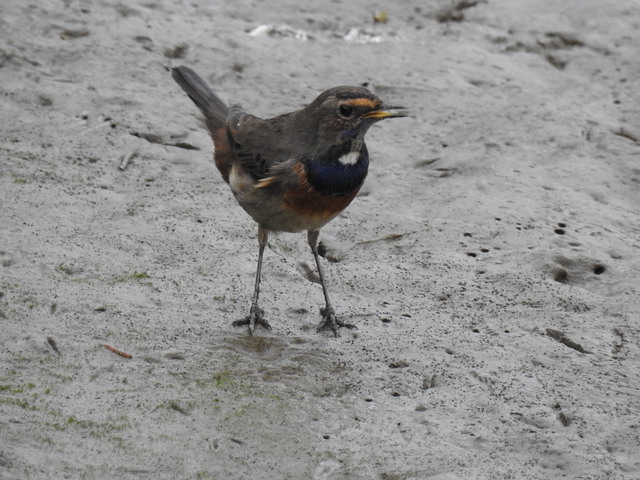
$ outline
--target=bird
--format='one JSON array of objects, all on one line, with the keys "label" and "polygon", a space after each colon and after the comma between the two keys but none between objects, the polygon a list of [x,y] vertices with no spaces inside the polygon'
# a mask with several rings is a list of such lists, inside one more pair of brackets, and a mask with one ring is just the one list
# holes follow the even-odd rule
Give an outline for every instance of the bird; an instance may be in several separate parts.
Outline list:
[{"label": "bird", "polygon": [[252,303],[247,317],[232,323],[237,326],[247,325],[251,336],[258,326],[270,330],[270,325],[259,305],[260,286],[264,251],[271,233],[306,231],[308,243],[314,257],[326,305],[320,311],[323,319],[316,330],[331,329],[336,338],[340,327],[356,327],[337,318],[329,296],[318,250],[319,230],[343,211],[357,195],[365,180],[369,165],[369,156],[364,137],[370,127],[380,120],[405,117],[404,107],[385,105],[374,93],[361,86],[337,86],[323,92],[303,109],[269,118],[260,118],[245,112],[239,104],[226,105],[197,73],[185,66],[172,68],[172,77],[201,111],[214,146],[214,162],[224,181],[228,183],[237,202],[258,225],[258,259]]}]

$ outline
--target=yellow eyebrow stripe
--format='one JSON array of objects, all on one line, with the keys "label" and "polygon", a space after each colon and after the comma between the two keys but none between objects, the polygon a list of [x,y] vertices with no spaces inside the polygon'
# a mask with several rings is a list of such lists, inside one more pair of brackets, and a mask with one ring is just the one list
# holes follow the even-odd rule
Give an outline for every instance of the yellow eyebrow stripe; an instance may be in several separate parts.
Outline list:
[{"label": "yellow eyebrow stripe", "polygon": [[378,107],[379,106],[379,102],[368,98],[358,98],[350,100],[344,103],[351,105],[355,107],[365,107],[373,109]]}]

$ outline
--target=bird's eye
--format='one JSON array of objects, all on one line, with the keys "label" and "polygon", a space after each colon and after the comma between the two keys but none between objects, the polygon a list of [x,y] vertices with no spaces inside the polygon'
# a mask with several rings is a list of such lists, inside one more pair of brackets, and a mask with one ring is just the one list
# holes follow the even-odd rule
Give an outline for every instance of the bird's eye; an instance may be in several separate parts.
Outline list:
[{"label": "bird's eye", "polygon": [[339,113],[342,117],[349,118],[353,113],[353,107],[349,105],[345,104],[341,104],[339,108]]}]

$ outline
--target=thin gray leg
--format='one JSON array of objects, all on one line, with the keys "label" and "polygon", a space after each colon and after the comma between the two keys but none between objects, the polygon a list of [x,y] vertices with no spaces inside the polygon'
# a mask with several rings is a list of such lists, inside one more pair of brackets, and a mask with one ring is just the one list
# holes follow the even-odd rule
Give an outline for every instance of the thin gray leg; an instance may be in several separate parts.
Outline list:
[{"label": "thin gray leg", "polygon": [[249,317],[233,322],[233,326],[248,325],[249,335],[252,335],[257,325],[259,325],[266,329],[272,329],[268,322],[264,318],[264,312],[259,306],[259,297],[262,265],[264,250],[268,240],[268,231],[259,225],[258,232],[259,252],[254,291]]},{"label": "thin gray leg", "polygon": [[330,301],[328,291],[326,287],[324,276],[318,252],[318,246],[319,230],[314,230],[312,231],[308,231],[308,242],[314,256],[325,300],[325,307],[321,309],[321,313],[324,318],[318,327],[318,331],[319,331],[329,328],[334,332],[335,337],[339,337],[338,330],[339,327],[356,328],[354,325],[345,323],[337,319],[333,308]]}]

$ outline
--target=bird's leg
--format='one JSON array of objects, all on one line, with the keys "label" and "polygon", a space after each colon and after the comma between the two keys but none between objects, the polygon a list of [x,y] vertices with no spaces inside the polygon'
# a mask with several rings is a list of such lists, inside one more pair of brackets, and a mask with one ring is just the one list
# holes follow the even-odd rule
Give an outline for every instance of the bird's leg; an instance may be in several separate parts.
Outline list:
[{"label": "bird's leg", "polygon": [[259,291],[261,276],[261,272],[264,250],[268,240],[268,231],[261,226],[259,226],[258,231],[259,252],[255,284],[254,293],[249,315],[247,318],[233,322],[233,326],[248,325],[249,335],[252,335],[257,325],[259,325],[266,329],[272,329],[268,322],[263,318],[264,311],[258,306],[259,298]]},{"label": "bird's leg", "polygon": [[330,328],[333,332],[336,338],[339,336],[337,327],[356,328],[354,325],[343,322],[337,319],[333,308],[331,304],[326,286],[318,252],[318,244],[319,230],[310,230],[308,233],[308,242],[314,256],[325,300],[325,307],[321,309],[321,313],[324,318],[318,327],[318,331]]}]

